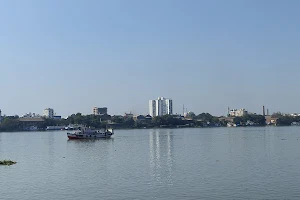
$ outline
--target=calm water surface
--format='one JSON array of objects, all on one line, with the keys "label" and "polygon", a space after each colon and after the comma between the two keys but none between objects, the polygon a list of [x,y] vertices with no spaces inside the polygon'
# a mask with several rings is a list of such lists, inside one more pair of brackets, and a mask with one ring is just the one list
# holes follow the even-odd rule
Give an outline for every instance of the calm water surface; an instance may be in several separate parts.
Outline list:
[{"label": "calm water surface", "polygon": [[17,161],[17,165],[9,166],[0,166],[0,199],[7,200],[39,200],[68,199],[72,200],[95,199],[225,199],[300,199],[300,127],[263,127],[260,128],[167,129],[116,130],[113,139],[107,140],[83,141],[72,141],[68,140],[64,131],[50,132],[32,132],[0,133],[0,159],[11,159]]}]

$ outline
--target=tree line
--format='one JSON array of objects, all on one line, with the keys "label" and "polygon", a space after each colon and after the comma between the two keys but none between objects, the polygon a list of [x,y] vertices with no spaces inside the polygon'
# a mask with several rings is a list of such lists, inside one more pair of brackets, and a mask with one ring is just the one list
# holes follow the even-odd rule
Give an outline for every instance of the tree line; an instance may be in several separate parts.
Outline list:
[{"label": "tree line", "polygon": [[[226,120],[222,120],[218,117],[213,116],[208,113],[202,113],[198,115],[191,112],[186,115],[185,118],[175,115],[170,115],[158,116],[141,120],[135,120],[131,117],[118,116],[118,115],[113,116],[107,115],[103,116],[97,115],[83,115],[80,113],[70,115],[67,119],[54,119],[44,118],[43,123],[39,124],[38,128],[42,130],[49,126],[67,126],[70,124],[79,124],[84,125],[89,127],[100,128],[105,128],[108,124],[112,126],[113,125],[119,128],[143,128],[166,127],[180,127],[184,126],[197,127],[205,127],[226,126],[227,122]],[[2,119],[0,126],[0,132],[9,131],[20,131],[22,128],[19,120],[19,116],[7,116]],[[265,117],[261,115],[248,114],[242,117],[236,117],[233,119],[233,123],[243,125],[250,121],[257,125],[261,126],[266,125]],[[297,117],[283,115],[279,113],[275,113],[272,117],[277,118],[277,125],[291,125],[292,122],[300,122],[300,116],[295,116]]]}]

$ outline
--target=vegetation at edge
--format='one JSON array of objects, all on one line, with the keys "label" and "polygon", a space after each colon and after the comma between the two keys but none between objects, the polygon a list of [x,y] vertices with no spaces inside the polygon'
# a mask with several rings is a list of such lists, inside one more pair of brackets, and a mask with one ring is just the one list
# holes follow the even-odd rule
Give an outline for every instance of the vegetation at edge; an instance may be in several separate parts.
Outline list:
[{"label": "vegetation at edge", "polygon": [[17,162],[9,160],[2,160],[1,162],[0,160],[0,165],[5,165],[9,166],[17,163]]},{"label": "vegetation at edge", "polygon": [[[43,123],[38,126],[39,130],[44,130],[48,126],[66,126],[70,124],[80,124],[91,127],[98,128],[104,128],[108,124],[113,124],[117,128],[143,128],[166,127],[180,127],[184,126],[195,127],[205,127],[226,126],[227,121],[223,120],[208,113],[202,113],[196,116],[194,113],[190,113],[184,118],[179,117],[174,115],[159,116],[148,119],[140,120],[134,120],[133,118],[121,116],[113,116],[107,115],[103,116],[95,115],[83,115],[80,113],[76,113],[78,114],[73,114],[66,119],[49,119],[45,118]],[[21,131],[22,129],[19,120],[19,116],[5,116],[0,125],[0,132]],[[266,125],[265,117],[261,115],[250,114],[242,117],[236,117],[232,120],[235,124],[244,125],[249,121],[253,122],[256,125],[262,126]],[[275,113],[271,116],[277,119],[277,125],[291,125],[292,122],[300,122],[300,116],[295,116],[297,117],[283,115],[280,113]]]}]

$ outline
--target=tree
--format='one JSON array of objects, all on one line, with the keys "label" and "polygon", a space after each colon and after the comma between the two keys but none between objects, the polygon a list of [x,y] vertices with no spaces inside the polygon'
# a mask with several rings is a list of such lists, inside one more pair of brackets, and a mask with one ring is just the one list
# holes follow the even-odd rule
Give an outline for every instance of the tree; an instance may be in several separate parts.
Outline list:
[{"label": "tree", "polygon": [[185,117],[186,118],[194,119],[196,116],[194,112],[188,112]]},{"label": "tree", "polygon": [[111,121],[117,123],[124,123],[124,117],[120,116],[112,116]]},{"label": "tree", "polygon": [[236,117],[233,119],[233,123],[238,124],[242,124],[240,123],[244,122],[243,118],[241,117]]},{"label": "tree", "polygon": [[280,112],[276,112],[271,115],[271,116],[275,118],[280,117],[282,117],[284,115]]},{"label": "tree", "polygon": [[291,116],[282,116],[277,119],[277,124],[280,125],[284,126],[288,125],[292,125],[290,124],[295,121],[295,118]]},{"label": "tree", "polygon": [[14,117],[5,117],[3,121],[0,125],[0,131],[16,131],[20,129],[19,121],[18,118]]},{"label": "tree", "polygon": [[136,122],[132,119],[134,118],[126,118],[124,121],[124,125],[127,127],[133,127],[135,123]]},{"label": "tree", "polygon": [[199,114],[196,118],[197,119],[208,122],[212,122],[210,121],[214,118],[213,117],[211,114],[207,113],[203,113]]}]

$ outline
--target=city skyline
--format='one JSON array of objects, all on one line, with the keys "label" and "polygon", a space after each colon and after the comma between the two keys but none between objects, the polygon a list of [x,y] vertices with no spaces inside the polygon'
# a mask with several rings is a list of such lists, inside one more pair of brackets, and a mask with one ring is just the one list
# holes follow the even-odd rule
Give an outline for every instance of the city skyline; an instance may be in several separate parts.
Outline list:
[{"label": "city skyline", "polygon": [[[14,116],[16,115],[20,117],[36,117],[59,118],[67,118],[73,114],[80,113],[84,115],[106,115],[125,116],[129,114],[133,116],[144,115],[156,116],[171,115],[178,115],[185,116],[185,114],[190,113],[200,114],[206,112],[202,112],[196,113],[191,110],[189,110],[183,105],[182,113],[178,112],[173,113],[173,100],[169,98],[159,97],[155,100],[149,100],[148,105],[148,113],[136,113],[131,111],[122,113],[109,113],[107,107],[93,107],[90,113],[75,112],[71,114],[66,116],[62,116],[56,113],[53,108],[46,108],[41,112],[28,112],[21,114],[17,114],[10,115],[2,112],[0,108],[0,117],[1,113],[6,116]],[[278,113],[295,115],[300,113],[296,112],[285,113],[285,112],[278,111],[270,113],[268,108],[263,105],[260,112],[256,112],[250,111],[244,108],[236,109],[237,108],[231,109],[228,107],[227,113],[220,115],[214,115],[212,116],[220,117],[229,115],[232,116],[242,116],[248,113],[249,114],[266,115],[270,115]],[[206,113],[213,114],[208,112]]]},{"label": "city skyline", "polygon": [[183,104],[191,111],[198,113],[207,112],[217,116],[227,114],[227,107],[242,108],[261,114],[261,106],[266,105],[271,113],[279,111],[286,113],[300,112],[300,107],[298,101],[299,95],[291,89],[297,84],[299,71],[300,31],[299,13],[300,1],[291,0],[287,3],[279,0],[253,1],[200,1],[192,0],[183,2],[175,0],[157,1],[120,1],[70,1],[43,1],[33,0],[31,1],[4,1],[0,3],[0,21],[2,29],[1,33],[0,86],[1,95],[0,106],[4,114],[11,115],[33,112],[40,113],[47,107],[54,108],[56,113],[64,117],[77,112],[89,114],[94,106],[107,107],[110,114],[121,114],[127,112],[148,114],[148,101],[159,96],[171,97],[174,101],[173,113],[181,113]]}]

